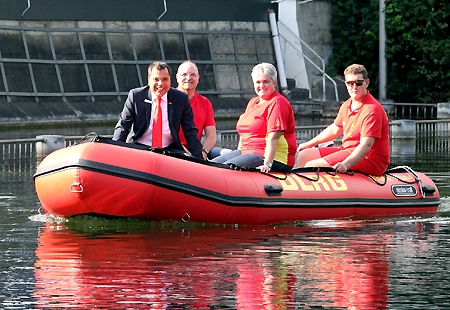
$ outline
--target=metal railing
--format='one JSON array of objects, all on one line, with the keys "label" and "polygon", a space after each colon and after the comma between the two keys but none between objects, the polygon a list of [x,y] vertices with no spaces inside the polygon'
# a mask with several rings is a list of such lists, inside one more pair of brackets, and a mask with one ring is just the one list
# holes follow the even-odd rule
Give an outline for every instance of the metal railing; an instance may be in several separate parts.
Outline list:
[{"label": "metal railing", "polygon": [[383,105],[387,111],[388,115],[393,118],[396,119],[436,119],[437,113],[437,103],[396,103],[382,102]]},{"label": "metal railing", "polygon": [[282,34],[282,31],[280,31],[280,37],[284,40],[285,44],[287,44],[293,48],[297,53],[303,57],[313,66],[319,71],[322,76],[322,83],[323,101],[326,102],[326,78],[333,84],[335,93],[335,98],[336,102],[339,102],[339,98],[338,94],[337,85],[335,81],[326,73],[325,62],[323,58],[316,52],[304,41],[298,36],[287,26],[280,21],[278,21],[279,26],[280,25],[301,44],[302,47],[306,47],[320,62],[320,66],[318,65],[300,50],[288,38]]},{"label": "metal railing", "polygon": [[35,172],[37,163],[36,160],[36,143],[38,139],[14,139],[12,140],[0,140],[0,156],[1,160],[0,165],[0,172],[4,181],[17,177],[17,173],[33,174]]},{"label": "metal railing", "polygon": [[[220,147],[233,149],[237,148],[239,140],[239,136],[236,130],[224,130],[220,131],[217,131],[217,141],[216,145]],[[318,125],[316,126],[297,126],[295,130],[297,142],[301,142],[306,141],[312,138],[316,135],[320,133],[327,126],[323,125]]]},{"label": "metal railing", "polygon": [[[0,172],[6,173],[11,172],[21,172],[34,173],[38,162],[36,147],[37,142],[43,142],[44,138],[29,138],[25,139],[20,139],[0,140],[0,156],[1,160],[0,167]],[[445,152],[450,152],[450,120],[441,120],[429,121],[425,120],[423,121],[416,121],[415,125],[416,131],[416,149],[421,152],[432,152],[436,151]],[[236,149],[239,140],[239,136],[235,130],[223,130],[217,132],[217,146],[225,148]],[[297,143],[309,140],[322,131],[327,126],[323,125],[315,126],[296,126],[296,131]],[[65,146],[69,146],[74,144],[81,140],[84,136],[64,136]],[[336,139],[336,144],[340,143],[340,139]],[[104,137],[110,138],[111,136],[105,135]]]}]

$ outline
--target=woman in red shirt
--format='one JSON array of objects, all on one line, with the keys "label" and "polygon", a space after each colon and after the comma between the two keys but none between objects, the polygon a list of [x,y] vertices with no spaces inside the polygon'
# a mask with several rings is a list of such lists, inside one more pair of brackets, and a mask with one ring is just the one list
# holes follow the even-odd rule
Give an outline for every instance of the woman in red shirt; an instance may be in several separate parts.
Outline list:
[{"label": "woman in red shirt", "polygon": [[231,164],[243,168],[256,168],[263,172],[268,172],[272,170],[279,171],[285,171],[289,170],[294,166],[296,147],[295,124],[294,112],[289,101],[276,90],[277,82],[277,72],[274,66],[268,63],[260,63],[254,67],[251,74],[255,92],[258,95],[250,100],[244,113],[240,117],[237,123],[236,128],[240,138],[238,149],[215,158],[211,161],[219,163]]}]

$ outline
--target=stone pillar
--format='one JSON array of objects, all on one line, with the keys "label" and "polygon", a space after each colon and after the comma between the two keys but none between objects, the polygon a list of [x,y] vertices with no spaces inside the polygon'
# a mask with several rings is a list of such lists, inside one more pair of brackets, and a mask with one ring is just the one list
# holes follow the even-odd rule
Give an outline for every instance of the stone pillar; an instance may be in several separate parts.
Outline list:
[{"label": "stone pillar", "polygon": [[416,138],[416,127],[415,120],[408,120],[402,119],[404,120],[394,120],[390,122],[390,126],[391,136],[392,139],[399,138],[408,138],[406,139]]},{"label": "stone pillar", "polygon": [[42,159],[52,152],[54,151],[65,147],[65,138],[64,136],[56,135],[40,135],[35,138],[39,140],[36,144],[36,150],[37,158]]},{"label": "stone pillar", "polygon": [[416,152],[416,127],[415,120],[395,120],[390,122],[391,151],[391,156],[399,157],[405,159],[409,156],[415,156]]},{"label": "stone pillar", "polygon": [[447,103],[438,103],[437,106],[437,118],[440,119],[450,118],[450,102],[445,102]]},{"label": "stone pillar", "polygon": [[216,142],[215,146],[217,147],[221,147],[222,145],[222,135],[220,130],[216,130]]}]

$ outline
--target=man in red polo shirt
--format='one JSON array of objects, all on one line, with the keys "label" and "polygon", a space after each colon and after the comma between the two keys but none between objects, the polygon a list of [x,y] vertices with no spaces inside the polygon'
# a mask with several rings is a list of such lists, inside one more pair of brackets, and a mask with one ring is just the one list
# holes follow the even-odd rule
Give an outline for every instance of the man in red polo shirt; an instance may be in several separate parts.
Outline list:
[{"label": "man in red polo shirt", "polygon": [[[334,122],[312,139],[298,146],[297,167],[332,167],[338,172],[344,173],[351,169],[374,175],[382,175],[388,167],[390,159],[389,120],[383,107],[370,93],[367,89],[369,82],[368,73],[364,66],[359,64],[352,64],[344,70],[345,81],[350,98],[342,104]],[[342,145],[338,147],[312,148],[321,143],[335,139],[343,133]]]},{"label": "man in red polo shirt", "polygon": [[[204,159],[207,159],[208,153],[216,145],[216,126],[212,104],[209,99],[197,93],[196,90],[200,77],[197,66],[196,64],[190,61],[185,61],[180,65],[176,76],[177,78],[178,85],[177,89],[180,90],[188,95],[194,116],[194,122],[198,130],[198,137],[201,142],[204,134],[203,146],[203,150],[202,152]],[[182,131],[180,131],[180,137],[182,144],[186,146],[184,136]]]}]

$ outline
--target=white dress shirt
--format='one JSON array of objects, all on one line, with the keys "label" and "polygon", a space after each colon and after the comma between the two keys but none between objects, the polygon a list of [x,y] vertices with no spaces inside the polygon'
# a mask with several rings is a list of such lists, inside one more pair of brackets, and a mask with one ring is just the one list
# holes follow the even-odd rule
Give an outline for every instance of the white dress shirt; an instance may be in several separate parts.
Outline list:
[{"label": "white dress shirt", "polygon": [[[162,131],[162,148],[166,147],[173,143],[173,140],[169,126],[168,117],[168,110],[167,93],[161,97],[162,122],[163,126]],[[152,136],[154,117],[155,112],[158,104],[157,102],[157,98],[152,92],[152,101],[151,118],[149,126],[143,136],[139,140],[138,142],[147,145],[152,146]],[[146,103],[150,104],[149,102]]]}]

